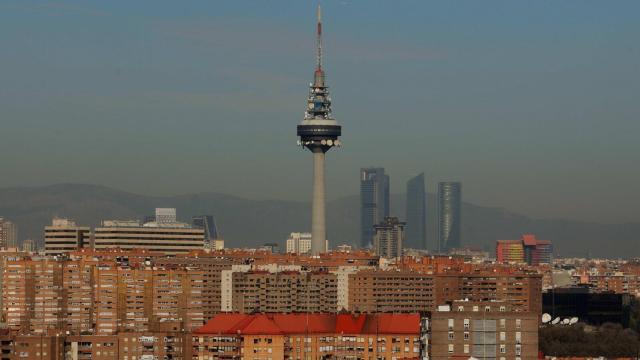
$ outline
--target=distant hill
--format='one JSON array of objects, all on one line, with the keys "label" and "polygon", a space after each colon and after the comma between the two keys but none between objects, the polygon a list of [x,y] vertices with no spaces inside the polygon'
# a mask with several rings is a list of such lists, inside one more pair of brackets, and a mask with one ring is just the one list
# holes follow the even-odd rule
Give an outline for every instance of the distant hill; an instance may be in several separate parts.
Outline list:
[{"label": "distant hill", "polygon": [[[180,221],[189,221],[193,214],[213,214],[227,243],[231,247],[256,246],[269,242],[283,243],[289,232],[310,229],[310,205],[305,202],[270,200],[254,200],[214,193],[202,193],[162,197],[138,195],[101,186],[76,184],[62,184],[42,187],[21,187],[0,189],[0,216],[4,216],[18,223],[20,240],[30,238],[41,241],[44,226],[55,216],[72,218],[82,225],[96,226],[103,219],[140,219],[147,215],[153,215],[155,207],[176,207]],[[535,233],[539,238],[552,240],[559,256],[640,257],[640,223],[607,225],[594,223],[563,220],[536,220],[498,208],[493,208],[463,203],[463,241],[466,245],[493,251],[496,240],[517,238],[523,233]],[[359,237],[359,196],[349,196],[328,203],[328,213],[329,237],[333,244],[346,243],[357,244]],[[428,227],[432,230],[429,235],[429,244],[435,244],[435,203],[433,195],[429,194],[427,199],[429,214]],[[404,196],[394,195],[392,199],[392,212],[404,217]]]}]

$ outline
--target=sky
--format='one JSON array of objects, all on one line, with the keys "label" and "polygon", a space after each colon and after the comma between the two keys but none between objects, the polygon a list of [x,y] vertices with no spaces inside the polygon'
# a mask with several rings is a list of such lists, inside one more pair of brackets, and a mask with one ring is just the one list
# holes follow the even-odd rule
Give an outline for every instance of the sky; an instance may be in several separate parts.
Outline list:
[{"label": "sky", "polygon": [[[429,192],[435,191],[437,181],[462,181],[464,200],[481,205],[501,207],[537,218],[562,218],[613,223],[640,221],[640,28],[638,1],[429,1],[323,0],[324,63],[336,118],[343,127],[343,147],[327,154],[327,192],[329,200],[358,193],[358,168],[369,166],[386,167],[394,193],[404,193],[407,179],[424,171]],[[295,125],[301,121],[314,65],[315,1],[117,1],[50,1],[2,0],[0,12],[0,187],[79,183],[99,184],[142,194],[167,195],[200,192],[217,192],[259,199],[310,200],[312,155],[296,146]]]}]

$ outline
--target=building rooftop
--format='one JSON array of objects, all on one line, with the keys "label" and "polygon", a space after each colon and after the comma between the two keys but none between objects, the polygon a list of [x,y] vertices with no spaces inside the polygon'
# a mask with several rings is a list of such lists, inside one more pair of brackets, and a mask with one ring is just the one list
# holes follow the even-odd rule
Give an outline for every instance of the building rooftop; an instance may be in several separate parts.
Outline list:
[{"label": "building rooftop", "polygon": [[352,335],[385,333],[390,334],[420,334],[420,314],[340,314],[318,313],[293,313],[289,314],[277,313],[244,314],[234,313],[221,313],[214,317],[202,327],[194,332],[194,334],[239,334],[256,335],[260,334],[275,335],[302,334],[348,334]]}]

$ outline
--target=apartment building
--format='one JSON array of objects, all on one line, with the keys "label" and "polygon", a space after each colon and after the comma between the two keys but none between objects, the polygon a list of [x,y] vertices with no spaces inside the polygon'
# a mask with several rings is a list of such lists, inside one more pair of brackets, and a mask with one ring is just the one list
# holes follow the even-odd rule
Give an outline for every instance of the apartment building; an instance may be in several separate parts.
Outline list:
[{"label": "apartment building", "polygon": [[457,358],[495,359],[504,360],[508,359],[525,360],[538,359],[538,335],[539,313],[516,311],[506,302],[493,302],[454,301],[449,304],[438,306],[437,310],[432,312],[428,324],[428,330],[430,334],[428,347],[431,359],[435,360]]},{"label": "apartment building", "polygon": [[402,359],[417,358],[421,355],[420,328],[420,316],[416,314],[338,314],[316,313],[284,314],[250,314],[224,313],[217,315],[193,334],[192,353],[193,358],[206,359],[230,359],[236,357],[246,359],[326,359],[331,358],[354,359]]},{"label": "apartment building", "polygon": [[542,306],[541,302],[542,278],[539,274],[516,271],[507,271],[447,272],[439,274],[432,274],[408,270],[392,269],[390,270],[369,270],[361,271],[349,275],[349,310],[357,312],[424,312],[434,310],[436,305],[442,303],[459,299],[468,299],[476,301],[508,301],[517,311],[529,311],[541,313]]},{"label": "apartment building", "polygon": [[365,270],[349,274],[348,306],[350,311],[371,313],[378,312],[395,312],[412,313],[429,311],[434,307],[436,294],[433,275],[410,271],[386,270]]},{"label": "apartment building", "polygon": [[235,271],[230,275],[231,285],[221,284],[221,289],[231,289],[232,298],[230,302],[232,304],[231,311],[244,313],[261,312],[280,312],[284,313],[299,312],[337,312],[337,288],[338,284],[336,275],[328,272],[305,272],[293,270],[278,271],[258,270],[249,270],[247,271]]}]

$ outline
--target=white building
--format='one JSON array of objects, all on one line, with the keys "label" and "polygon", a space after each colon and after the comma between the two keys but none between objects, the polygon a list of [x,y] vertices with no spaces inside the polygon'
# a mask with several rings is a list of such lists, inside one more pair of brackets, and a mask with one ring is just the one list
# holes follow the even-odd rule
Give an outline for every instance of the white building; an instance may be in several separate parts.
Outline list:
[{"label": "white building", "polygon": [[58,218],[53,218],[51,226],[45,226],[45,255],[57,255],[87,247],[91,247],[91,232],[89,227],[76,226],[75,220]]},{"label": "white building", "polygon": [[312,237],[311,233],[292,232],[286,242],[286,252],[288,253],[303,254],[308,254],[311,250],[311,241]]}]

